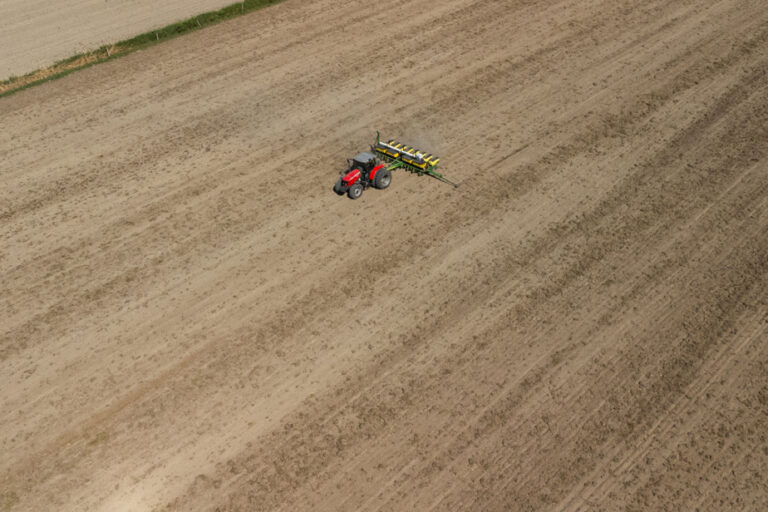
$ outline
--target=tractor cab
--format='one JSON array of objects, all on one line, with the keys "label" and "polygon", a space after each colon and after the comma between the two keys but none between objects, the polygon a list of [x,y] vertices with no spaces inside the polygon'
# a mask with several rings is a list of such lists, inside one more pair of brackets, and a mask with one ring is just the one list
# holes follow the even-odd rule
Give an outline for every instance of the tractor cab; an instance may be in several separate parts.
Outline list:
[{"label": "tractor cab", "polygon": [[359,169],[363,175],[367,176],[376,165],[376,160],[375,156],[371,153],[367,152],[362,152],[357,154],[353,159],[349,161],[350,165],[349,170]]}]

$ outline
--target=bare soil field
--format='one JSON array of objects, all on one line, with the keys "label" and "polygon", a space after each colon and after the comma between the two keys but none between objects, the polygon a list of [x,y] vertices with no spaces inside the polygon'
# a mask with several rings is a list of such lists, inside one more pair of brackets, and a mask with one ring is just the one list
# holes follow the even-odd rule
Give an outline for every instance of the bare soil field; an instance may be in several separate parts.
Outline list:
[{"label": "bare soil field", "polygon": [[[280,511],[768,510],[768,13],[762,0],[477,0],[289,1],[0,100],[0,448],[0,511]],[[371,143],[377,130],[440,154],[445,174],[464,183],[460,189],[398,170],[388,191],[369,190],[356,202],[330,191],[344,160]]]},{"label": "bare soil field", "polygon": [[200,13],[233,4],[235,0],[165,0],[161,2],[149,0],[69,0],[52,2],[48,0],[3,0],[0,6],[0,81],[13,75],[20,76],[76,54],[87,51],[194,16]]}]

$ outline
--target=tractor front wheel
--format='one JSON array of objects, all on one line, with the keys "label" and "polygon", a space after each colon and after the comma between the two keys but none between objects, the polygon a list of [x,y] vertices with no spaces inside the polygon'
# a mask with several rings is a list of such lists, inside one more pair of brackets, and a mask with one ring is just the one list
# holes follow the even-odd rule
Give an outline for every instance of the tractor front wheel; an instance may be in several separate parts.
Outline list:
[{"label": "tractor front wheel", "polygon": [[343,178],[339,178],[334,187],[334,192],[339,195],[343,195],[345,191],[345,187],[343,182]]},{"label": "tractor front wheel", "polygon": [[353,199],[357,199],[362,195],[363,191],[363,186],[358,183],[356,183],[349,188],[347,193],[348,193],[349,198]]},{"label": "tractor front wheel", "polygon": [[391,171],[384,169],[377,173],[374,179],[374,184],[377,189],[385,189],[391,184],[392,176]]}]

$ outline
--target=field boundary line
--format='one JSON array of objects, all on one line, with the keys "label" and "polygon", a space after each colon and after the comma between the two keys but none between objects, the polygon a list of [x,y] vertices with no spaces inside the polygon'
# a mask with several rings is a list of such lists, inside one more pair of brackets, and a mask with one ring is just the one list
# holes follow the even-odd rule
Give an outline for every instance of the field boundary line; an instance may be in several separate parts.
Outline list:
[{"label": "field boundary line", "polygon": [[12,76],[0,82],[0,99],[22,90],[57,79],[90,66],[115,59],[177,37],[279,3],[284,0],[243,0],[217,10],[208,11],[176,23],[140,34],[132,38],[104,45],[94,50],[80,53],[56,62],[50,66],[33,71],[22,76]]}]

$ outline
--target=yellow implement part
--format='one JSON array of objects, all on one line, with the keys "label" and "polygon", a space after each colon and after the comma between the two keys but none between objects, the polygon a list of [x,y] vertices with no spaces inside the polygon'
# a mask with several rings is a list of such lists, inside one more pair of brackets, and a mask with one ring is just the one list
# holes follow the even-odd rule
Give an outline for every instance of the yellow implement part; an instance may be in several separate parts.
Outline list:
[{"label": "yellow implement part", "polygon": [[374,147],[375,151],[390,158],[398,159],[408,165],[421,170],[425,170],[429,167],[435,167],[439,161],[439,158],[431,153],[425,154],[415,147],[391,139],[384,143],[380,143]]},{"label": "yellow implement part", "polygon": [[405,158],[401,159],[406,163],[413,166],[421,169],[425,169],[427,164],[424,162],[418,163],[420,162],[412,160]]},{"label": "yellow implement part", "polygon": [[383,147],[376,147],[375,150],[380,153],[390,156],[393,158],[397,158],[400,154],[399,152],[394,152]]}]

